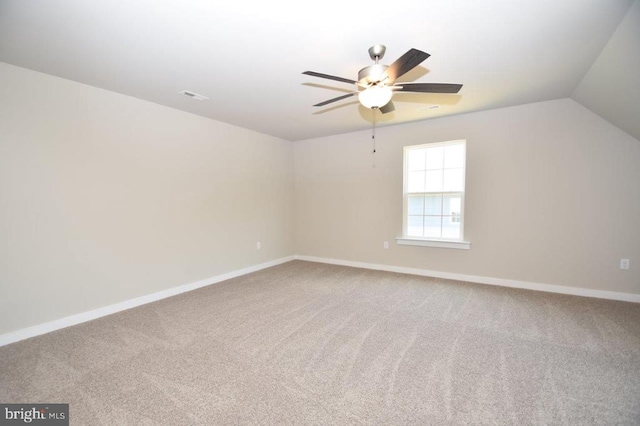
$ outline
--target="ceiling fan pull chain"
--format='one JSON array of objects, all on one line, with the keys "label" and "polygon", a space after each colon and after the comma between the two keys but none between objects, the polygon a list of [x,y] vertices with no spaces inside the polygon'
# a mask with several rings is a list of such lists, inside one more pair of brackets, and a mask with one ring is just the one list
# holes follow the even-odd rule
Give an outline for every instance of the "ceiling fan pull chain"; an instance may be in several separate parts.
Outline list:
[{"label": "ceiling fan pull chain", "polygon": [[372,108],[373,118],[372,137],[373,149],[372,154],[375,154],[376,152],[376,142],[375,138],[376,118],[376,113],[375,115],[376,108]]}]

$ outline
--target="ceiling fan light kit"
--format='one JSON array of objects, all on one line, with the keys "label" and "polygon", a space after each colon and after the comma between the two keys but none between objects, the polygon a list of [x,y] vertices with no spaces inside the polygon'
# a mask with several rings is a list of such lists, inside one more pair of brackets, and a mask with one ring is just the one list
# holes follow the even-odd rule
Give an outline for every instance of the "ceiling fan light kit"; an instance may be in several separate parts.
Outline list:
[{"label": "ceiling fan light kit", "polygon": [[360,103],[367,108],[373,109],[377,108],[381,108],[389,103],[391,99],[393,94],[391,88],[387,86],[374,85],[363,90],[358,93],[358,98]]},{"label": "ceiling fan light kit", "polygon": [[395,110],[391,100],[395,92],[434,93],[458,93],[462,86],[461,84],[436,83],[410,83],[394,84],[395,80],[410,71],[428,58],[429,54],[416,49],[411,49],[389,66],[377,63],[384,55],[387,48],[383,45],[373,45],[369,50],[369,55],[376,63],[359,70],[357,81],[341,77],[309,71],[305,71],[303,74],[356,85],[356,91],[313,105],[317,107],[348,98],[357,94],[359,102],[368,109],[379,109],[383,114]]}]

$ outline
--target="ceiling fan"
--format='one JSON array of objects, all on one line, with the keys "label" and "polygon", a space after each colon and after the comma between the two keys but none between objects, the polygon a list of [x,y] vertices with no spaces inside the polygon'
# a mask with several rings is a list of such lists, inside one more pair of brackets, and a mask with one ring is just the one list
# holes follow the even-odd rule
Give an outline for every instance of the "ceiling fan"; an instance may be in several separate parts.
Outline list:
[{"label": "ceiling fan", "polygon": [[358,81],[312,71],[305,71],[303,74],[356,85],[358,89],[350,93],[315,104],[316,108],[357,95],[360,103],[367,108],[378,109],[383,113],[394,112],[395,108],[391,100],[395,92],[439,93],[452,94],[458,93],[462,86],[461,84],[436,83],[394,83],[398,78],[411,70],[428,58],[430,54],[413,48],[408,51],[389,66],[380,64],[379,60],[383,58],[387,47],[383,45],[375,45],[368,49],[370,58],[376,63],[360,70],[358,74]]}]

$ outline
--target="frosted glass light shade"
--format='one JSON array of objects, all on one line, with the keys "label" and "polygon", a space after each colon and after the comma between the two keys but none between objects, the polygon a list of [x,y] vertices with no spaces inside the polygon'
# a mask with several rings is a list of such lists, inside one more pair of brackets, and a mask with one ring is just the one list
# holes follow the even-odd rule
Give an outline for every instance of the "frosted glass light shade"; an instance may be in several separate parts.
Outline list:
[{"label": "frosted glass light shade", "polygon": [[382,107],[388,103],[391,99],[393,94],[391,89],[387,86],[372,86],[358,93],[358,98],[361,104],[367,108],[378,108]]}]

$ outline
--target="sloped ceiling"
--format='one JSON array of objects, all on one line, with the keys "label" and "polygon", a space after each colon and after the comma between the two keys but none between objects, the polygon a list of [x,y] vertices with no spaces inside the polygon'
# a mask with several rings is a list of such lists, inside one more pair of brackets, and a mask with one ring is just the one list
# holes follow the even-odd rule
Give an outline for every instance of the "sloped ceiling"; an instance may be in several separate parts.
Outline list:
[{"label": "sloped ceiling", "polygon": [[572,98],[625,131],[640,141],[640,1],[636,1],[623,20],[584,78],[573,93]]},{"label": "sloped ceiling", "polygon": [[[0,0],[0,61],[128,95],[293,141],[370,128],[373,115],[353,98],[318,109],[311,105],[354,90],[352,85],[301,75],[305,69],[355,79],[359,69],[372,64],[366,49],[375,44],[385,44],[388,52],[381,62],[388,65],[412,47],[428,52],[432,56],[400,79],[404,81],[458,83],[465,85],[458,95],[398,94],[393,98],[397,111],[376,117],[379,125],[390,125],[461,113],[567,97],[572,96],[637,137],[637,124],[619,117],[638,113],[637,103],[611,99],[626,96],[627,83],[638,85],[629,75],[627,50],[636,50],[633,74],[637,69],[637,4],[617,31],[633,0],[482,0],[414,1],[410,0],[354,2],[327,0],[321,3],[293,2],[288,0],[229,2],[202,0],[179,1],[169,0],[101,1],[71,0]],[[208,96],[209,101],[198,102],[179,94],[184,89]],[[611,75],[620,79],[613,92],[609,91]],[[38,96],[26,88],[24,96]]]}]

